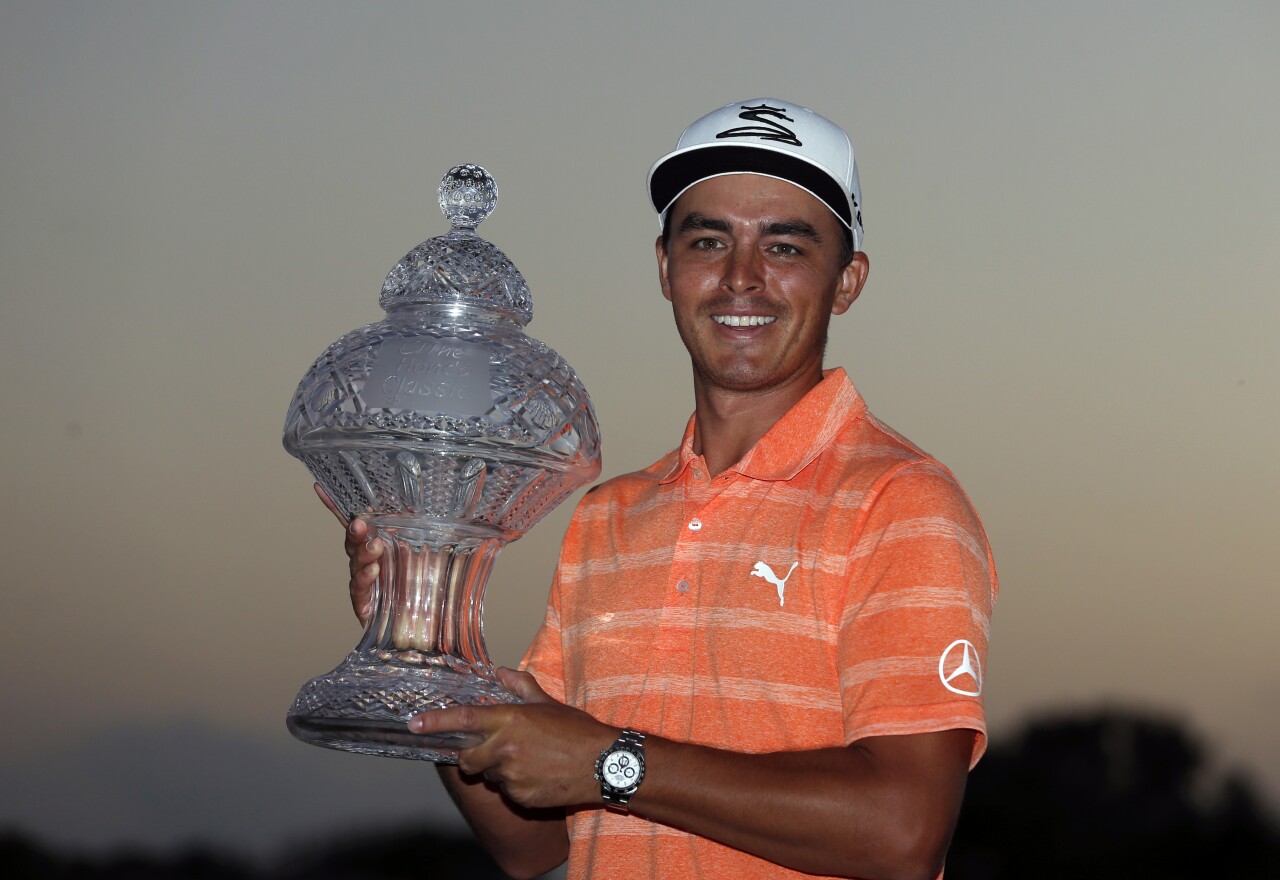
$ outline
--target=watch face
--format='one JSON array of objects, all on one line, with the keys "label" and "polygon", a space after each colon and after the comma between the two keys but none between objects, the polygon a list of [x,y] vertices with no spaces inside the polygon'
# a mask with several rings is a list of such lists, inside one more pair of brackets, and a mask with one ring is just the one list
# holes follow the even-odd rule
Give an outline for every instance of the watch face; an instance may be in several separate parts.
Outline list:
[{"label": "watch face", "polygon": [[639,758],[628,751],[619,749],[613,751],[606,755],[601,764],[601,776],[603,781],[612,788],[623,791],[635,788],[639,783],[642,772],[642,766]]}]

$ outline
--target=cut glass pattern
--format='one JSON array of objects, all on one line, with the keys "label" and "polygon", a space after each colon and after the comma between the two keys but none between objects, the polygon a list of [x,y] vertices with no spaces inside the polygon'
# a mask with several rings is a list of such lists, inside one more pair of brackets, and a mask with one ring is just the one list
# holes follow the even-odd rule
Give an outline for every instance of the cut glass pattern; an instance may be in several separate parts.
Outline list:
[{"label": "cut glass pattern", "polygon": [[388,274],[379,300],[386,317],[342,336],[321,354],[300,382],[285,420],[284,446],[303,462],[346,517],[364,516],[387,547],[375,591],[375,610],[359,645],[337,668],[305,684],[288,715],[290,731],[307,742],[356,752],[448,762],[469,740],[455,733],[426,738],[408,733],[407,719],[428,708],[516,701],[496,680],[483,638],[481,617],[486,579],[498,552],[600,472],[600,435],[589,396],[568,364],[553,349],[523,333],[533,313],[529,287],[508,257],[474,231],[497,204],[497,185],[482,167],[464,164],[448,171],[439,190],[439,203],[454,228],[413,248]]}]

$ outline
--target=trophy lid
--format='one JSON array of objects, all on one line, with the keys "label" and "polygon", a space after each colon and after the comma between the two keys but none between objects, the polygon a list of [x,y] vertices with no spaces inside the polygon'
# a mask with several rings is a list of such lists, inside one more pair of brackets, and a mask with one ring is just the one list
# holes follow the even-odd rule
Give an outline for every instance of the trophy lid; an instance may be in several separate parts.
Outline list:
[{"label": "trophy lid", "polygon": [[502,314],[523,326],[532,319],[531,295],[523,276],[502,251],[476,233],[476,228],[495,208],[498,198],[496,181],[482,166],[465,163],[450,169],[444,176],[438,189],[438,205],[453,227],[449,232],[421,243],[406,255],[387,275],[379,301],[384,310],[408,304],[466,307]]}]

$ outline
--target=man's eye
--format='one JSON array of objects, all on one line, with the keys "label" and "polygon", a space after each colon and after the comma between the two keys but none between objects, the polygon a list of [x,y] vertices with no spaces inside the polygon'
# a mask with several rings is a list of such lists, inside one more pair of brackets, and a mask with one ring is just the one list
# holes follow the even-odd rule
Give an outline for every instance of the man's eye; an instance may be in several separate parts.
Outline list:
[{"label": "man's eye", "polygon": [[776,243],[771,246],[771,250],[780,255],[796,255],[802,252],[797,247],[788,243]]},{"label": "man's eye", "polygon": [[711,250],[720,248],[722,244],[719,240],[712,238],[704,238],[695,240],[691,246],[696,249]]}]

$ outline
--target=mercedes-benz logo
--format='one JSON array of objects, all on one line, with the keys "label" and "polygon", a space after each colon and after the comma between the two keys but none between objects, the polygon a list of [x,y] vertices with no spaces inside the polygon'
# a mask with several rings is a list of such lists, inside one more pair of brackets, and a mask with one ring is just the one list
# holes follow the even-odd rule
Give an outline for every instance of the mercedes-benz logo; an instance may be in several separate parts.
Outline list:
[{"label": "mercedes-benz logo", "polygon": [[981,695],[983,686],[981,665],[977,650],[969,640],[960,639],[953,642],[945,649],[940,658],[938,670],[940,679],[944,687],[958,695],[976,697]]}]

